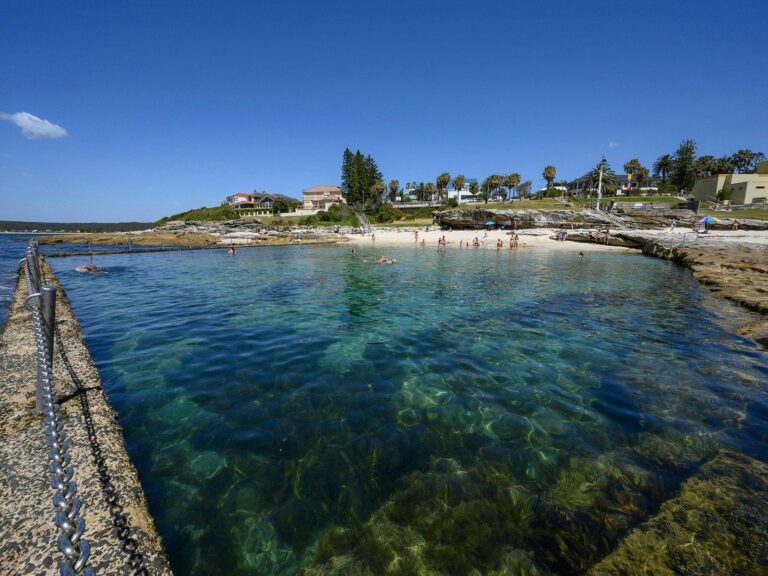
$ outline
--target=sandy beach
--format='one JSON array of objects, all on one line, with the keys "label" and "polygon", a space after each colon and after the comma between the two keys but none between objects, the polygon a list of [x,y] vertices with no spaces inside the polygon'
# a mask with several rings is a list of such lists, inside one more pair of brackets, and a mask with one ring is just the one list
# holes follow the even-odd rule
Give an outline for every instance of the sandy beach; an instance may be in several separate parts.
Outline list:
[{"label": "sandy beach", "polygon": [[[436,227],[430,227],[429,233],[422,227],[418,232],[418,244],[427,247],[437,248],[438,239],[445,236],[447,249],[462,248],[471,248],[474,237],[480,241],[480,248],[496,250],[498,239],[503,241],[503,250],[509,250],[510,231],[500,230],[440,230]],[[558,241],[551,238],[557,231],[556,229],[538,228],[517,231],[519,238],[518,249],[546,248],[577,252],[596,251],[617,251],[626,252],[630,249],[599,244]],[[413,227],[408,229],[374,229],[372,234],[349,234],[344,236],[351,242],[364,245],[389,246],[417,245]]]},{"label": "sandy beach", "polygon": [[[429,233],[424,228],[418,229],[418,244],[436,248],[438,239],[445,236],[448,249],[471,247],[474,238],[478,238],[482,249],[496,249],[498,239],[502,239],[504,249],[509,249],[510,232],[503,230],[441,230],[436,227],[430,227]],[[535,248],[546,248],[567,251],[634,251],[634,249],[594,243],[563,241],[557,241],[552,238],[558,231],[555,227],[517,230],[519,238],[518,249]],[[373,229],[373,234],[348,234],[344,235],[350,242],[363,245],[392,246],[416,245],[415,228],[389,229]],[[699,235],[696,243],[704,244],[720,242],[768,245],[768,231],[749,231],[713,230],[708,233]],[[678,228],[674,230],[667,229],[643,230],[643,235],[654,239],[674,238],[685,239],[689,242],[694,239],[694,235],[689,228]]]}]

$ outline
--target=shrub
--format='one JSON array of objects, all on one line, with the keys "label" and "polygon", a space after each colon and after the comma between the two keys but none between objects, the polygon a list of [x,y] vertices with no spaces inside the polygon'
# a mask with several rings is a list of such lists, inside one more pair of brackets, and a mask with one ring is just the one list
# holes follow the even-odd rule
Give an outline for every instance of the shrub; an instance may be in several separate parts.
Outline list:
[{"label": "shrub", "polygon": [[380,223],[386,222],[390,222],[401,219],[403,217],[403,213],[399,210],[390,204],[381,204],[378,208],[374,216],[376,221]]}]

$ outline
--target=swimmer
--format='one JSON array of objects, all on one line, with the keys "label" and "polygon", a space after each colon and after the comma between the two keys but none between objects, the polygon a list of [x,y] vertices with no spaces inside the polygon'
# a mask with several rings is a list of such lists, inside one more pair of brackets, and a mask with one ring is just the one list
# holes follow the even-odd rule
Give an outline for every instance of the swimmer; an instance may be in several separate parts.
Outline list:
[{"label": "swimmer", "polygon": [[584,256],[583,252],[581,250],[578,254],[579,259],[580,258],[583,258]]},{"label": "swimmer", "polygon": [[236,254],[236,250],[234,246],[231,246],[228,250],[228,254],[231,256],[235,256]]}]

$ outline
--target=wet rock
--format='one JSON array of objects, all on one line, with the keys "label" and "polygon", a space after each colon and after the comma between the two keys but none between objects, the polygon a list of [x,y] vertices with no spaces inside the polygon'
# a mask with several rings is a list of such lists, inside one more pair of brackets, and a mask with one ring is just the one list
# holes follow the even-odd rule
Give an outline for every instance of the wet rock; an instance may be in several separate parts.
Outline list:
[{"label": "wet rock", "polygon": [[596,565],[587,573],[591,576],[637,574],[640,566],[643,573],[663,576],[681,574],[721,575],[744,574],[764,574],[768,561],[768,540],[765,535],[768,528],[768,466],[747,456],[733,453],[721,453],[683,484],[679,494],[662,505],[659,513],[636,529],[622,541],[618,549]]}]

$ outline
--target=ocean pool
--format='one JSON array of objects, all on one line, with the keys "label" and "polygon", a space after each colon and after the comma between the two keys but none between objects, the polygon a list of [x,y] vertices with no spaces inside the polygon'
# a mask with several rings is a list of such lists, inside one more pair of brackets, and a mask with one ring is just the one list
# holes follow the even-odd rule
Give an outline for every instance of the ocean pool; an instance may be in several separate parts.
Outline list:
[{"label": "ocean pool", "polygon": [[[605,554],[630,528],[651,515],[697,465],[725,447],[767,460],[766,353],[729,331],[739,313],[720,304],[684,270],[672,264],[634,254],[525,251],[390,249],[297,246],[243,249],[232,259],[223,250],[106,256],[99,261],[107,274],[85,275],[72,270],[88,258],[50,259],[71,301],[120,423],[176,574],[290,575],[307,566],[318,574],[334,555],[379,572],[408,574],[413,567],[449,574],[494,570],[510,549],[520,565],[561,573],[578,573]],[[373,263],[381,252],[400,260],[396,266]]]}]

